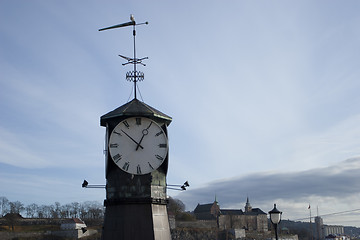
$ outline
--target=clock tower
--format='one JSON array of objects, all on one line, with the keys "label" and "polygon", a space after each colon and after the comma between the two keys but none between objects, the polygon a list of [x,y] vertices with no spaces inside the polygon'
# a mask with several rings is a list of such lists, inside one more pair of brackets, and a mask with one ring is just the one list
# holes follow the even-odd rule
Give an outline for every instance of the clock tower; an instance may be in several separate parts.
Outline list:
[{"label": "clock tower", "polygon": [[125,78],[134,83],[134,99],[100,117],[100,125],[106,128],[105,152],[106,197],[104,204],[106,208],[102,236],[103,240],[171,240],[167,210],[166,177],[168,168],[169,152],[168,133],[167,128],[172,121],[171,117],[137,99],[136,94],[136,84],[144,78],[144,74],[136,70],[136,64],[145,65],[141,61],[148,58],[137,59],[135,55],[135,30],[136,22],[131,14],[130,22],[99,30],[128,26],[133,26],[134,46],[134,57],[130,58],[119,55],[127,60],[127,64],[133,64],[134,70],[127,73]]}]

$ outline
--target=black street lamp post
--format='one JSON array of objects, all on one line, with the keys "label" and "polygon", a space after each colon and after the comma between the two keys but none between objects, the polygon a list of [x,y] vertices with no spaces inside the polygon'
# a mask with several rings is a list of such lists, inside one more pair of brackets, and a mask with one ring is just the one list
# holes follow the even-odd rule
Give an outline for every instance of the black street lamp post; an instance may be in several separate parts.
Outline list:
[{"label": "black street lamp post", "polygon": [[278,240],[278,236],[277,227],[281,220],[281,218],[282,212],[281,212],[276,208],[276,204],[274,204],[274,208],[270,211],[269,210],[270,219],[274,227],[276,240]]}]

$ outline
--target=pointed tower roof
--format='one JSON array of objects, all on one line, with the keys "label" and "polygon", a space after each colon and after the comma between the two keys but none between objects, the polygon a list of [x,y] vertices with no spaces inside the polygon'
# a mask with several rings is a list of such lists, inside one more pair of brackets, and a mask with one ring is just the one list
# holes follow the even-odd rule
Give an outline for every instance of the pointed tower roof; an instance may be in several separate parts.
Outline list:
[{"label": "pointed tower roof", "polygon": [[247,197],[247,199],[245,207],[245,212],[251,212],[252,210],[252,206],[251,206],[249,201],[249,197]]},{"label": "pointed tower roof", "polygon": [[100,125],[102,126],[106,126],[106,122],[111,119],[119,117],[130,116],[128,117],[135,116],[142,116],[150,118],[155,118],[163,120],[168,126],[171,123],[172,119],[171,117],[152,107],[142,102],[135,98],[133,100],[113,110],[102,116],[101,115],[100,121]]}]

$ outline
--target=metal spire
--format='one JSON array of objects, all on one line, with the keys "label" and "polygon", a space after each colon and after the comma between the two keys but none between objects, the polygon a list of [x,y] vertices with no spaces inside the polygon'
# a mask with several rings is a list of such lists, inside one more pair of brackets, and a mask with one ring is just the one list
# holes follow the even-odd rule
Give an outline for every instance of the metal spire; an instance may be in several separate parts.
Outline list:
[{"label": "metal spire", "polygon": [[100,29],[98,30],[100,31],[117,28],[129,26],[133,26],[133,58],[130,58],[119,54],[118,56],[119,56],[127,60],[129,62],[121,64],[124,66],[128,64],[133,64],[134,70],[126,73],[126,79],[134,83],[134,97],[136,100],[137,96],[137,87],[136,85],[138,81],[142,81],[144,78],[144,73],[136,70],[136,65],[139,64],[146,66],[142,61],[143,60],[148,59],[148,57],[140,58],[136,58],[136,43],[135,39],[136,35],[136,31],[135,26],[138,25],[148,24],[148,22],[141,23],[137,24],[135,21],[134,17],[131,13],[130,18],[131,22],[128,22]]}]

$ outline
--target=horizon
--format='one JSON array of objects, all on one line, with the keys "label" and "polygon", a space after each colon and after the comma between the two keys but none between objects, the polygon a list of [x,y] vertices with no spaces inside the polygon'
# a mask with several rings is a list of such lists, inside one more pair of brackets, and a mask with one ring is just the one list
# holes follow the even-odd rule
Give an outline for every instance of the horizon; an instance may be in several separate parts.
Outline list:
[{"label": "horizon", "polygon": [[[307,217],[295,219],[285,219],[281,218],[281,221],[288,221],[297,222],[308,223],[311,221],[312,224],[315,224],[315,218],[318,217],[322,218],[324,221],[324,217],[327,217],[331,215],[348,214],[352,213],[353,212],[359,212],[360,210],[360,209],[356,209],[348,210],[340,212],[325,213],[321,215],[317,214],[315,215],[311,215],[311,208],[308,208],[310,215]],[[29,217],[27,213],[23,213],[26,211],[26,207],[35,204],[40,208],[45,206],[54,207],[58,202],[55,201],[54,204],[42,204],[32,203],[22,206],[24,207],[20,212],[21,217],[32,219],[36,219],[38,218],[40,219],[45,218],[45,219],[49,218],[50,219],[54,217]],[[97,207],[101,206],[105,208],[102,203],[102,202],[95,200],[86,200],[88,201],[80,202],[71,202],[62,204],[60,203],[59,207],[72,207],[73,204],[77,203],[81,205],[82,204],[90,204],[98,203],[99,205],[95,207]],[[326,221],[322,224],[330,226],[336,226],[351,227],[360,228],[352,225],[342,225],[334,223],[330,224],[327,224]],[[226,210],[241,210],[245,209],[245,205],[244,207],[239,209],[237,208],[220,208],[221,211],[221,209]],[[260,208],[257,208],[264,212],[267,216],[268,220],[270,219],[268,212]],[[185,207],[184,213],[185,212],[193,213],[195,209],[191,210],[187,210]],[[0,196],[0,198],[5,198],[11,202],[17,202],[17,200],[13,201],[11,201],[4,196]],[[207,203],[197,203],[200,205],[208,204],[212,204],[214,202],[211,202]],[[180,199],[176,198],[173,199],[179,200],[182,202]],[[1,217],[3,217],[10,212],[7,212],[6,214]],[[220,207],[222,206],[218,204]],[[170,197],[172,196],[167,196]]]}]

